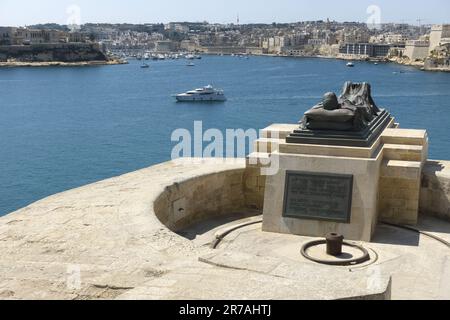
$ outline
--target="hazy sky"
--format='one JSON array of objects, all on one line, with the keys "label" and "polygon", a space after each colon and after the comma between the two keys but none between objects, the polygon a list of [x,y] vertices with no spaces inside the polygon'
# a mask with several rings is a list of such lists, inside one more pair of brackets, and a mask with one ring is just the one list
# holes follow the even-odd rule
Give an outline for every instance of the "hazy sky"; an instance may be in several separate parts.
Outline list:
[{"label": "hazy sky", "polygon": [[380,8],[381,22],[404,22],[417,25],[417,19],[421,18],[424,24],[450,22],[450,0],[428,0],[424,1],[410,0],[306,0],[137,0],[6,0],[0,0],[0,25],[25,25],[50,22],[66,24],[69,18],[74,16],[74,9],[70,15],[67,10],[72,5],[77,5],[80,9],[81,23],[92,22],[123,22],[140,23],[182,21],[204,21],[224,23],[235,22],[238,14],[242,23],[262,22],[266,23],[277,22],[293,22],[305,20],[314,20],[330,18],[339,21],[359,21],[366,22],[370,16],[367,12],[367,8],[372,5],[376,5]]}]

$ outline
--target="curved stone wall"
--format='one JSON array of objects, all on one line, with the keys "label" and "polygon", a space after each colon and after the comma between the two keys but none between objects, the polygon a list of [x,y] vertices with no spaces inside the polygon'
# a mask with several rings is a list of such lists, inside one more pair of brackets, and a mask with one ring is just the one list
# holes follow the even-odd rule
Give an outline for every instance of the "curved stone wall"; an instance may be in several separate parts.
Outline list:
[{"label": "curved stone wall", "polygon": [[433,161],[429,160],[426,164],[423,170],[420,198],[420,210],[422,214],[431,215],[450,220],[450,161]]},{"label": "curved stone wall", "polygon": [[190,225],[203,220],[231,213],[245,211],[247,207],[243,190],[245,169],[235,169],[217,173],[200,176],[184,180],[167,187],[163,193],[158,197],[154,204],[154,211],[159,220],[166,226],[173,231],[177,231]]}]

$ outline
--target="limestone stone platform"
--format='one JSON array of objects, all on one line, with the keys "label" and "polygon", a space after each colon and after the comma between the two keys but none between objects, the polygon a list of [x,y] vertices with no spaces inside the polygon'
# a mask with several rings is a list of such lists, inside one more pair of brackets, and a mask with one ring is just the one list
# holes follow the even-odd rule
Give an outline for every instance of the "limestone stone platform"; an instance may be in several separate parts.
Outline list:
[{"label": "limestone stone platform", "polygon": [[[378,269],[332,269],[303,260],[300,254],[300,245],[311,238],[264,233],[258,223],[233,231],[213,250],[210,245],[216,240],[216,233],[246,221],[260,218],[261,211],[255,210],[249,204],[246,193],[248,177],[245,160],[180,159],[55,195],[40,201],[0,219],[0,299],[386,299],[391,298],[424,299],[448,298],[450,249],[429,238],[405,231],[383,227],[377,230],[375,242],[369,246],[379,252]],[[420,227],[450,241],[450,223],[426,217]]]}]

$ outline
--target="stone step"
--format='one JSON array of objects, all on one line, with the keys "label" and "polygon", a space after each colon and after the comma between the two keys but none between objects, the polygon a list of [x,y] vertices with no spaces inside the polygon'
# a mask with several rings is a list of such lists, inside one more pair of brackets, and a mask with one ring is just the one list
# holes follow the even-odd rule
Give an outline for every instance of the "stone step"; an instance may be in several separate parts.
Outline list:
[{"label": "stone step", "polygon": [[423,147],[418,145],[388,144],[384,144],[384,159],[387,160],[413,161],[418,161],[422,162],[423,158]]},{"label": "stone step", "polygon": [[254,152],[247,156],[246,161],[247,167],[264,167],[270,165],[270,154],[268,153],[258,152]]},{"label": "stone step", "polygon": [[299,124],[274,124],[266,128],[261,131],[261,137],[264,138],[269,138],[281,139],[285,140],[287,136],[293,132],[295,130],[299,128]]},{"label": "stone step", "polygon": [[381,176],[388,178],[398,178],[412,180],[419,180],[421,177],[421,173],[422,163],[419,161],[411,161],[389,160],[384,160],[381,169]]},{"label": "stone step", "polygon": [[423,146],[427,144],[428,140],[427,132],[424,130],[400,129],[386,129],[382,134],[382,139],[383,143],[388,144],[395,144],[416,145]]},{"label": "stone step", "polygon": [[278,151],[278,148],[280,141],[279,139],[263,138],[261,138],[255,141],[254,149],[254,152],[265,153],[271,153],[275,151]]},{"label": "stone step", "polygon": [[373,155],[378,153],[378,148],[373,147],[371,148],[354,147],[338,146],[320,145],[300,144],[296,144],[281,142],[278,150],[280,153],[287,154],[297,154],[310,155],[321,156],[338,157],[361,158],[371,158]]}]

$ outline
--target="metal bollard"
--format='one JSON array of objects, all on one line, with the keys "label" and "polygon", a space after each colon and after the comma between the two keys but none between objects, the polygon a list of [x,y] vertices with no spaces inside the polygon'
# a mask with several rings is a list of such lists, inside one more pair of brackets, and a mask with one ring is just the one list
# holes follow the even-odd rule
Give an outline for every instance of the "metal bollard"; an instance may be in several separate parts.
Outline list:
[{"label": "metal bollard", "polygon": [[327,255],[334,256],[338,256],[342,254],[342,250],[343,246],[344,238],[343,236],[336,233],[331,233],[326,236],[327,251]]}]

